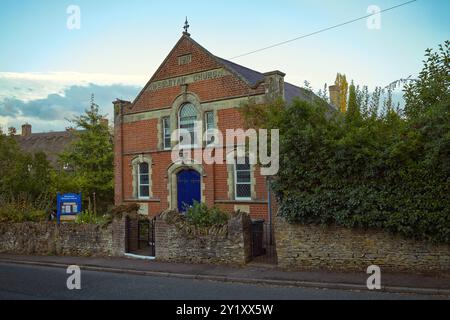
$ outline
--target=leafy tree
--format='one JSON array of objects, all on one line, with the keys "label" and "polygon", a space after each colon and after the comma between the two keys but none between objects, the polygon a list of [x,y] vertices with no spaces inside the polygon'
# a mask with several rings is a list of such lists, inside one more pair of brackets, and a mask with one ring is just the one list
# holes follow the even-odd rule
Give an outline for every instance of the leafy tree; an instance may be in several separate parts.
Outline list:
[{"label": "leafy tree", "polygon": [[329,102],[328,91],[328,86],[325,82],[323,89],[321,89],[317,92],[317,96],[328,103]]},{"label": "leafy tree", "polygon": [[358,119],[360,116],[360,106],[358,103],[357,93],[356,88],[353,82],[352,80],[352,82],[349,89],[349,94],[348,109],[347,114],[348,112],[348,118],[353,119]]},{"label": "leafy tree", "polygon": [[361,90],[359,84],[356,89],[357,101],[357,103],[360,108],[360,112],[362,117],[366,118],[368,117],[369,105],[370,95],[368,90],[368,86],[363,86]]},{"label": "leafy tree", "polygon": [[78,187],[78,190],[71,190],[75,192],[81,191],[84,195],[84,199],[94,202],[94,193],[95,195],[95,203],[101,210],[106,210],[107,206],[113,203],[113,163],[114,159],[113,146],[113,138],[108,126],[102,120],[106,117],[99,113],[99,106],[95,103],[92,95],[90,108],[86,110],[84,114],[71,120],[75,127],[82,130],[74,132],[78,137],[68,149],[60,155],[60,162],[68,165],[72,169],[71,173],[63,174],[55,183],[67,189],[66,182],[72,180],[71,187]]},{"label": "leafy tree", "polygon": [[437,52],[427,48],[426,52],[423,71],[422,69],[417,80],[409,81],[405,84],[404,95],[406,101],[405,114],[410,117],[417,117],[423,114],[431,106],[443,103],[448,103],[450,92],[450,41],[446,41],[443,45],[440,45]]},{"label": "leafy tree", "polygon": [[9,127],[8,130],[8,135],[13,136],[15,136],[17,133],[17,131],[15,127]]},{"label": "leafy tree", "polygon": [[373,93],[370,98],[368,113],[369,116],[373,118],[377,118],[379,114],[380,102],[381,102],[382,88],[380,87],[376,87]]},{"label": "leafy tree", "polygon": [[[393,106],[391,90],[383,103],[383,113],[379,109],[383,90],[378,87],[369,99],[366,95],[362,100],[368,101],[368,111],[357,121],[348,121],[353,112],[331,114],[318,101],[308,102],[297,100],[290,105],[270,106],[257,115],[264,115],[257,121],[261,127],[280,130],[280,170],[276,178],[272,180],[272,186],[281,206],[279,214],[292,222],[308,224],[325,224],[338,225],[350,228],[365,228],[385,230],[412,238],[450,243],[450,102],[449,95],[438,82],[442,80],[443,72],[427,72],[430,64],[425,64],[423,74],[435,74],[437,78],[429,78],[422,88],[417,81],[412,92],[408,93],[413,97],[428,97],[415,106],[409,99],[410,107],[406,117]],[[438,98],[429,97],[428,90],[440,93]],[[354,100],[353,90],[359,92],[351,87],[350,105]],[[243,118],[251,122],[251,113]]]},{"label": "leafy tree", "polygon": [[0,132],[0,221],[10,221],[14,222],[29,221],[40,221],[46,218],[48,211],[51,207],[53,198],[49,192],[50,188],[50,179],[51,169],[44,153],[29,154],[21,151],[17,142],[14,136],[4,134]]},{"label": "leafy tree", "polygon": [[17,142],[13,136],[7,136],[0,133],[0,194],[7,195],[16,195],[23,192],[28,194],[33,198],[38,196],[43,193],[48,191],[50,180],[50,173],[51,169],[45,154],[41,153],[37,153],[33,155],[21,151]]},{"label": "leafy tree", "polygon": [[339,86],[340,90],[340,109],[343,114],[347,111],[347,102],[348,88],[348,83],[345,75],[338,73],[335,81],[335,85]]}]

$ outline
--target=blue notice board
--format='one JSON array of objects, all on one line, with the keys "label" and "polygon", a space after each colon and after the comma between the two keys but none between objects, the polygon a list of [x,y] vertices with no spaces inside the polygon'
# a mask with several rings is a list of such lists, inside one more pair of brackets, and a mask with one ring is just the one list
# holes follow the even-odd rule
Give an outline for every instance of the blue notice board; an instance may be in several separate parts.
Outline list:
[{"label": "blue notice board", "polygon": [[57,193],[57,219],[59,223],[61,221],[61,217],[65,217],[76,216],[82,212],[82,204],[81,202],[82,198],[81,193],[79,194],[72,193],[66,194],[61,194]]}]

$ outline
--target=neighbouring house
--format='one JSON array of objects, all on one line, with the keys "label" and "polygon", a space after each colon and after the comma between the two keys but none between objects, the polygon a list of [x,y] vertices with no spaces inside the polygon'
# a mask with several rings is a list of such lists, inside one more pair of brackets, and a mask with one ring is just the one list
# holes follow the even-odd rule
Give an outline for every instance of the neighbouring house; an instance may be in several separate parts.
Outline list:
[{"label": "neighbouring house", "polygon": [[[77,132],[80,132],[80,130],[69,128],[64,131],[55,132],[33,133],[32,130],[32,125],[28,124],[22,125],[22,131],[20,135],[16,135],[15,138],[19,145],[22,151],[33,154],[40,152],[46,154],[48,160],[53,168],[57,170],[71,170],[67,164],[61,163],[59,161],[59,155],[63,152],[74,142],[78,139]],[[101,123],[108,126],[109,122],[107,118],[101,119]]]},{"label": "neighbouring house", "polygon": [[35,133],[32,132],[32,125],[28,124],[23,124],[21,135],[14,136],[22,151],[33,154],[40,152],[42,152],[46,154],[48,160],[53,168],[57,170],[68,170],[69,168],[58,162],[58,155],[64,151],[69,145],[77,139],[75,132],[77,131],[70,129],[65,131],[57,132]]},{"label": "neighbouring house", "polygon": [[[141,208],[141,214],[155,216],[168,209],[177,209],[182,211],[185,204],[192,205],[195,201],[222,208],[229,212],[240,210],[249,213],[253,219],[267,219],[274,205],[269,199],[270,191],[265,177],[261,175],[259,167],[246,164],[238,164],[172,163],[171,152],[174,142],[170,136],[175,129],[185,129],[192,133],[201,130],[218,129],[223,132],[244,127],[238,108],[251,99],[257,103],[265,103],[279,97],[289,101],[297,97],[308,101],[314,98],[314,93],[286,82],[284,72],[276,71],[262,73],[215,56],[191,38],[186,30],[180,39],[161,65],[133,102],[118,100],[114,101],[115,119],[114,127],[115,151],[115,205],[127,203],[139,203]],[[203,149],[209,146],[207,141],[195,145]]]}]

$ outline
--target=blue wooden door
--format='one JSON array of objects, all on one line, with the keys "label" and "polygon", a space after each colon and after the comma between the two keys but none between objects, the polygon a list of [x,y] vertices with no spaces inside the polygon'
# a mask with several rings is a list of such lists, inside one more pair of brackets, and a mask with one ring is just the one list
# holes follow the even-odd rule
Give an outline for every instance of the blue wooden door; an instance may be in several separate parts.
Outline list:
[{"label": "blue wooden door", "polygon": [[194,202],[201,202],[201,179],[200,175],[197,171],[193,170],[184,170],[179,173],[177,177],[177,183],[178,205],[178,210],[181,212],[185,212],[187,207],[193,206]]}]

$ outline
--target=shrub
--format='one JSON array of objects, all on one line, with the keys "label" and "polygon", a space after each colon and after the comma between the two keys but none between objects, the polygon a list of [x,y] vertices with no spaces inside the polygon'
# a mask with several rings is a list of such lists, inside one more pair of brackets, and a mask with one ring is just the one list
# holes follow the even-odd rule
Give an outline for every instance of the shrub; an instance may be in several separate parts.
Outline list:
[{"label": "shrub", "polygon": [[[307,224],[332,224],[352,228],[365,228],[385,230],[412,238],[439,242],[450,243],[450,88],[450,66],[449,62],[450,42],[446,42],[437,55],[427,51],[428,60],[419,78],[405,89],[406,108],[404,113],[392,107],[392,99],[386,99],[382,113],[378,110],[379,96],[373,96],[369,112],[331,113],[318,102],[310,103],[298,100],[290,105],[280,109],[277,105],[270,105],[259,114],[244,109],[248,116],[243,118],[249,124],[257,124],[266,129],[280,129],[280,171],[271,184],[281,205],[279,214],[289,221]],[[261,123],[251,120],[256,116]]]},{"label": "shrub", "polygon": [[77,215],[75,222],[78,224],[92,224],[103,225],[108,224],[111,220],[111,215],[101,215],[95,214],[86,210],[81,213],[81,214]]},{"label": "shrub", "polygon": [[9,196],[11,197],[0,196],[0,222],[11,222],[15,223],[28,222],[42,222],[47,221],[51,207],[52,200],[46,193],[34,200],[28,194],[21,193],[18,197]]},{"label": "shrub", "polygon": [[280,155],[280,172],[272,185],[281,203],[280,214],[293,222],[320,224],[334,224],[351,228],[361,228],[381,229],[413,238],[450,243],[450,216],[449,151],[450,113],[448,107],[432,106],[427,117],[420,120],[408,120],[393,114],[375,119],[358,119],[359,123],[339,120],[339,115],[333,120],[329,121],[321,109],[299,101],[287,108],[281,132]]},{"label": "shrub", "polygon": [[224,212],[216,207],[208,208],[206,204],[195,202],[193,206],[189,208],[186,213],[186,218],[187,222],[197,227],[205,227],[205,228],[213,226],[217,226],[226,224],[229,219],[229,215]]}]

